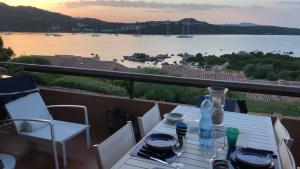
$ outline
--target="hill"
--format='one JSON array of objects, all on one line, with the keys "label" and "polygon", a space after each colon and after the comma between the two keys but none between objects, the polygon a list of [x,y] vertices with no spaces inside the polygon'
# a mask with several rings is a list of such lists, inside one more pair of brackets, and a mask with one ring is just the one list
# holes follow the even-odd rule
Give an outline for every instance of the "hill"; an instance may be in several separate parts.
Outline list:
[{"label": "hill", "polygon": [[177,21],[154,21],[130,23],[113,23],[91,18],[77,18],[40,9],[28,6],[19,6],[15,7],[7,5],[4,3],[0,3],[0,31],[25,32],[92,32],[115,33],[134,34],[138,33],[145,34],[166,34],[168,29],[170,34],[182,34],[184,31],[185,35],[189,26],[189,33],[192,34],[254,34],[263,35],[267,34],[274,35],[300,35],[300,29],[292,28],[269,26],[263,26],[251,24],[225,25],[219,25],[211,24],[191,18],[187,18]]}]

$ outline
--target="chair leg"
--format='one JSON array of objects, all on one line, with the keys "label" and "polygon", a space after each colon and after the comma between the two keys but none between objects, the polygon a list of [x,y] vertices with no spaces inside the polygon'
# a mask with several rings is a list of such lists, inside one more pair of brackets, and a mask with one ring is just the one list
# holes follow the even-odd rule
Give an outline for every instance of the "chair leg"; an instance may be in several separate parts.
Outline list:
[{"label": "chair leg", "polygon": [[53,147],[53,152],[55,165],[55,169],[59,169],[59,165],[58,156],[56,142],[54,141],[52,141],[52,147],[53,145],[52,149]]},{"label": "chair leg", "polygon": [[89,149],[91,145],[90,134],[89,128],[87,128],[86,131],[86,148]]},{"label": "chair leg", "polygon": [[62,151],[63,159],[63,163],[64,167],[67,167],[67,160],[66,147],[65,143],[64,142],[60,145],[62,145]]}]

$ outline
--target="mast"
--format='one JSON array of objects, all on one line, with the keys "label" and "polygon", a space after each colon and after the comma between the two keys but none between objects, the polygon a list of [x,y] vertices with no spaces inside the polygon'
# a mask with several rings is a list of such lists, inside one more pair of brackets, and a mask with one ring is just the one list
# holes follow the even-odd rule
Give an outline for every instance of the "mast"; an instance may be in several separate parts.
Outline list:
[{"label": "mast", "polygon": [[189,26],[190,22],[189,24],[189,19],[188,17],[187,30],[187,35],[189,35]]}]

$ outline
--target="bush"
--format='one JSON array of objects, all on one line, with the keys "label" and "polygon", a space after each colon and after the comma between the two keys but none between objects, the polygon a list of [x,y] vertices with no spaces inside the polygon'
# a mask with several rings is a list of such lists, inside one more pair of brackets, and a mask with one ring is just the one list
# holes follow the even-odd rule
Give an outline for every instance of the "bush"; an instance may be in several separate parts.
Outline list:
[{"label": "bush", "polygon": [[126,89],[116,86],[113,85],[97,79],[84,77],[64,76],[54,80],[51,84],[53,86],[58,86],[77,89],[83,90],[100,93],[105,94],[114,95],[125,96],[128,94],[127,93]]},{"label": "bush", "polygon": [[265,113],[268,114],[279,113],[285,116],[300,116],[300,104],[298,103],[277,102],[273,101],[261,101],[247,100],[247,104],[249,112]]},{"label": "bush", "polygon": [[255,71],[255,65],[253,64],[247,64],[244,69],[245,74],[248,76],[252,76]]},{"label": "bush", "polygon": [[138,69],[139,74],[140,73],[147,74],[162,75],[167,75],[169,74],[165,71],[161,69],[156,68],[152,68],[146,67],[144,68],[142,68]]},{"label": "bush", "polygon": [[49,65],[52,63],[48,60],[48,59],[44,57],[34,56],[20,56],[20,57],[9,60],[12,62],[24,63],[31,64]]}]

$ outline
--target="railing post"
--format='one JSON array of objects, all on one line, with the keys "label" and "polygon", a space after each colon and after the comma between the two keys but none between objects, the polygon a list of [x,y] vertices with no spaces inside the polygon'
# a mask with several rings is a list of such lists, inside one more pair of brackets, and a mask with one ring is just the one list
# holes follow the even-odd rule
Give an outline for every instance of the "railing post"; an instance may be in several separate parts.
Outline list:
[{"label": "railing post", "polygon": [[129,85],[129,92],[128,90],[129,94],[130,99],[133,99],[133,95],[134,85],[134,81],[128,81],[130,82]]}]

